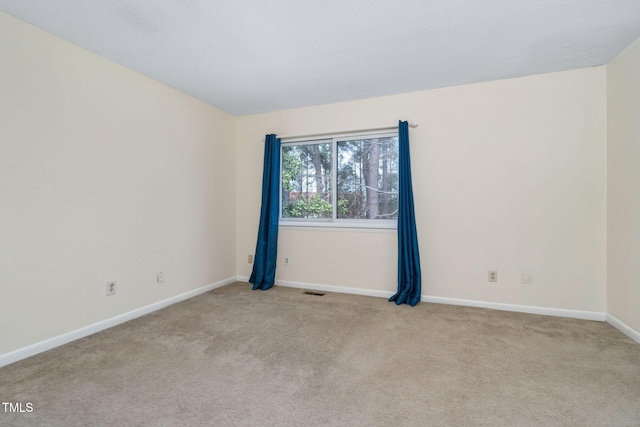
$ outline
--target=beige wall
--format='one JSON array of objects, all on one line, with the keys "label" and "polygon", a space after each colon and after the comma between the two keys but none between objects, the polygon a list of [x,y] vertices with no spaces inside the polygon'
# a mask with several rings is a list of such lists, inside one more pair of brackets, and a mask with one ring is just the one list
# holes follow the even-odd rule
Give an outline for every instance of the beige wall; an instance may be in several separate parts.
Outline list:
[{"label": "beige wall", "polygon": [[[234,117],[35,28],[0,12],[0,298],[0,354],[4,353],[236,275],[235,254],[235,178]],[[105,297],[106,281],[118,280],[117,295]],[[165,270],[166,283],[156,284],[156,271]]]},{"label": "beige wall", "polygon": [[640,334],[640,280],[634,271],[635,264],[640,258],[640,39],[638,39],[613,61],[608,66],[608,312]]},{"label": "beige wall", "polygon": [[[585,69],[371,99],[283,111],[237,118],[237,249],[238,275],[247,277],[252,272],[246,256],[254,252],[259,210],[264,134],[302,134],[391,125],[399,119],[419,122],[419,127],[410,131],[416,213],[422,260],[423,295],[600,312],[606,311],[606,67]],[[391,291],[396,287],[396,237],[394,232],[376,232],[280,228],[278,280]],[[521,285],[521,271],[533,273],[533,284]],[[498,270],[498,284],[487,282],[487,270]],[[291,266],[283,267],[282,256],[292,256]]]},{"label": "beige wall", "polygon": [[[245,257],[254,252],[259,209],[264,135],[312,133],[395,124],[398,119],[420,122],[419,127],[410,130],[416,210],[423,266],[423,295],[600,312],[607,310],[606,264],[607,258],[607,67],[600,67],[235,118],[217,109],[0,13],[0,214],[0,354],[5,353],[236,275],[248,277],[252,268]],[[640,297],[631,286],[631,260],[638,257],[637,238],[631,238],[639,201],[633,199],[633,159],[637,159],[638,126],[632,118],[638,116],[638,93],[638,42],[609,67],[609,192],[619,194],[609,200],[609,259],[616,258],[616,271],[609,274],[610,312],[637,330],[640,326],[636,311]],[[282,280],[393,292],[396,284],[396,236],[394,231],[282,228],[280,234],[278,279]],[[118,295],[105,297],[106,281],[118,280]],[[533,273],[533,284],[520,284],[521,271]],[[488,269],[499,270],[498,284],[487,282]],[[154,280],[158,270],[166,271],[166,282],[160,286]],[[291,267],[281,265],[284,255],[292,256]]]}]

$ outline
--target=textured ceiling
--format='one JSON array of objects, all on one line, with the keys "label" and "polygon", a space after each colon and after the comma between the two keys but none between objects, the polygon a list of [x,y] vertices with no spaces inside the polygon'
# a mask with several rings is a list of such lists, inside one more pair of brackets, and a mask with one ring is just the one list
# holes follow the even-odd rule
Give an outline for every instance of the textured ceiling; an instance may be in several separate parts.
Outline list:
[{"label": "textured ceiling", "polygon": [[241,115],[385,95],[606,64],[640,35],[640,0],[327,0],[321,1],[269,0],[0,0],[0,9],[49,32],[236,115]]}]

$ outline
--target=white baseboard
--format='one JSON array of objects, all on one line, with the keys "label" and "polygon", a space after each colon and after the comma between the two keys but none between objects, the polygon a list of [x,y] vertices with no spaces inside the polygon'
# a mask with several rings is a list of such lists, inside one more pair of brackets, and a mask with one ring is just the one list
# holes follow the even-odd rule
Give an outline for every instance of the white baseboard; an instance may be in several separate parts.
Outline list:
[{"label": "white baseboard", "polygon": [[[233,277],[139,308],[49,339],[0,355],[0,368],[62,345],[161,309],[185,300],[237,281],[248,282],[249,277]],[[640,334],[614,317],[606,313],[560,309],[488,302],[421,295],[421,300],[426,302],[444,304],[485,308],[517,312],[600,321],[606,321],[632,339],[640,344]],[[279,280],[276,285],[286,287],[386,298],[391,297],[395,292],[358,288]]]},{"label": "white baseboard", "polygon": [[341,293],[377,297],[388,298],[395,294],[394,292],[382,291],[367,289],[347,287],[331,285],[314,284],[290,281],[277,281],[277,285],[285,287],[305,289],[329,292]]},{"label": "white baseboard", "polygon": [[619,320],[610,314],[606,314],[606,321],[614,327],[620,331],[639,344],[640,344],[640,333]]},{"label": "white baseboard", "polygon": [[566,309],[562,309],[533,306],[499,303],[471,300],[457,299],[422,295],[421,300],[426,302],[444,304],[485,308],[498,310],[551,316],[572,318],[597,321],[605,321],[607,313],[601,312],[583,311]]},{"label": "white baseboard", "polygon": [[[533,314],[573,318],[587,320],[602,321],[606,321],[606,313],[542,307],[488,302],[482,301],[437,297],[425,295],[421,295],[421,301],[432,303],[474,307]],[[276,285],[280,286],[313,290],[342,293],[388,298],[392,296],[395,292],[337,286],[289,281],[278,280]],[[238,277],[239,281],[248,281],[248,277]]]},{"label": "white baseboard", "polygon": [[101,321],[25,347],[0,355],[0,367],[5,366],[73,341],[139,317],[161,309],[236,281],[237,277],[234,277],[221,281],[187,292],[178,295]]},{"label": "white baseboard", "polygon": [[[384,291],[380,291],[368,289],[347,287],[341,286],[310,283],[290,281],[276,280],[276,286],[320,291],[329,292],[350,294],[376,297],[387,298],[391,297],[395,292]],[[238,281],[248,282],[250,277],[237,277]]]}]

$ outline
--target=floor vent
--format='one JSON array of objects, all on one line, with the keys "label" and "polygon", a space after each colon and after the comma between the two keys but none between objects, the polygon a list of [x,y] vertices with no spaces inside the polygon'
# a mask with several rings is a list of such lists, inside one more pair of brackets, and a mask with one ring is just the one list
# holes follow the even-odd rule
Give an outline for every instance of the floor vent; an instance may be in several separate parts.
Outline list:
[{"label": "floor vent", "polygon": [[325,293],[309,291],[304,291],[303,294],[317,296],[324,296],[325,294]]}]

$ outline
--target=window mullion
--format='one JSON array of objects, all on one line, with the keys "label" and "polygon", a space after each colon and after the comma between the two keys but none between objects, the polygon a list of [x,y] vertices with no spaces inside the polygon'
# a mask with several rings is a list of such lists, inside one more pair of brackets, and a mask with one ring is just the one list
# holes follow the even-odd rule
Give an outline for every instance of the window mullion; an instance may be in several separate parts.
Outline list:
[{"label": "window mullion", "polygon": [[331,173],[332,185],[332,199],[333,213],[332,220],[335,221],[337,220],[337,192],[338,188],[337,181],[338,159],[337,154],[337,143],[336,138],[332,138],[332,169]]}]

